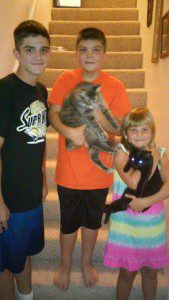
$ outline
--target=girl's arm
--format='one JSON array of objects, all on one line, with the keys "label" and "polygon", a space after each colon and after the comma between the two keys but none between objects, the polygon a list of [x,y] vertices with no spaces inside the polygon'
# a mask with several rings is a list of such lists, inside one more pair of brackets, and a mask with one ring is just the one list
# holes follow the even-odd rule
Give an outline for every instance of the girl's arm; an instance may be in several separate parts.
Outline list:
[{"label": "girl's arm", "polygon": [[134,210],[138,211],[142,211],[143,209],[166,199],[169,198],[169,160],[166,154],[164,153],[160,161],[160,172],[164,183],[160,191],[157,193],[151,196],[142,198],[141,201],[137,201],[139,200],[134,196],[128,195],[125,196],[129,196],[129,198],[133,199],[129,206]]},{"label": "girl's arm", "polygon": [[122,149],[118,149],[114,156],[114,158],[113,163],[114,161],[114,166],[116,169],[119,175],[129,188],[134,189],[134,191],[137,187],[138,183],[140,179],[141,174],[139,170],[129,169],[129,171],[128,172],[124,172],[123,170],[129,158],[128,154],[123,151]]}]

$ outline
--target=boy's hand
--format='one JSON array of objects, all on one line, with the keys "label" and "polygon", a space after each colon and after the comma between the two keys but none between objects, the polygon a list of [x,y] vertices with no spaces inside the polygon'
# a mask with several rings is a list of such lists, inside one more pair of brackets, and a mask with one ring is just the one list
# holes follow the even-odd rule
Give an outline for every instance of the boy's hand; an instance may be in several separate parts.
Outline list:
[{"label": "boy's hand", "polygon": [[144,198],[137,198],[133,195],[125,194],[126,197],[131,199],[133,200],[129,203],[128,208],[129,206],[132,210],[140,212],[144,210],[144,209],[149,207],[150,205],[147,201],[146,197]]},{"label": "boy's hand", "polygon": [[84,130],[86,126],[87,125],[82,125],[82,126],[75,128],[69,128],[69,137],[73,142],[76,146],[86,146],[87,148],[87,144],[84,136]]},{"label": "boy's hand", "polygon": [[4,201],[0,202],[0,233],[2,233],[4,229],[7,229],[8,227],[7,221],[9,220],[10,211],[9,210],[5,203],[3,202]]}]

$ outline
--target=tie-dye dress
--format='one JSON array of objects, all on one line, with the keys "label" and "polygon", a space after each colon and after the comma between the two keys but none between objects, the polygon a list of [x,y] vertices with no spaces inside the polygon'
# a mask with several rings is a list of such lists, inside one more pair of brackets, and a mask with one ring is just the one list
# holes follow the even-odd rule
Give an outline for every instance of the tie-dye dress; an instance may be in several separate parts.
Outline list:
[{"label": "tie-dye dress", "polygon": [[[125,211],[112,214],[111,215],[109,226],[108,240],[106,244],[104,259],[104,265],[113,268],[124,268],[130,271],[135,271],[140,269],[141,267],[146,266],[156,269],[169,265],[169,256],[167,252],[166,237],[166,225],[163,201],[154,205],[149,209],[143,213],[141,212],[136,212],[129,208]],[[119,200],[126,186],[115,169],[114,174],[114,184],[113,201]],[[164,148],[157,148],[161,156],[164,154]],[[119,146],[122,150],[128,152],[121,143]]]}]

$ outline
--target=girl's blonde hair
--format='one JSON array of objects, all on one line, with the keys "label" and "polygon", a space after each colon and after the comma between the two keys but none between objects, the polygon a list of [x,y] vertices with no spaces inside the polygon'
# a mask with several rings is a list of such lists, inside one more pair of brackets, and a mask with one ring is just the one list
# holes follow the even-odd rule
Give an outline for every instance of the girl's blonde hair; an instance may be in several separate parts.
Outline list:
[{"label": "girl's blonde hair", "polygon": [[131,110],[125,117],[123,121],[122,130],[121,129],[122,136],[122,140],[121,142],[128,148],[129,148],[129,144],[125,138],[125,137],[127,134],[128,129],[131,127],[137,127],[141,126],[145,124],[148,125],[151,130],[152,134],[152,135],[149,147],[153,146],[155,138],[155,123],[151,113],[148,108],[144,107],[139,107]]}]

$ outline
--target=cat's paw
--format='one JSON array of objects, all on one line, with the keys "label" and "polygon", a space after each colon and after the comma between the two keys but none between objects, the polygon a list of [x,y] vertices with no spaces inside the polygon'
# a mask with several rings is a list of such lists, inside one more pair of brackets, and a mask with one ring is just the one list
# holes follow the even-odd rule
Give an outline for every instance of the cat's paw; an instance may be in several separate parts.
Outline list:
[{"label": "cat's paw", "polygon": [[71,140],[67,139],[66,140],[66,149],[69,150],[73,150],[77,148],[77,147]]},{"label": "cat's paw", "polygon": [[107,174],[108,173],[113,173],[113,168],[109,168],[105,170]]}]

